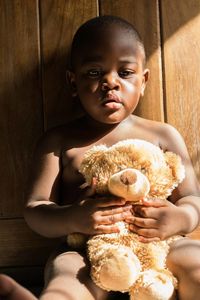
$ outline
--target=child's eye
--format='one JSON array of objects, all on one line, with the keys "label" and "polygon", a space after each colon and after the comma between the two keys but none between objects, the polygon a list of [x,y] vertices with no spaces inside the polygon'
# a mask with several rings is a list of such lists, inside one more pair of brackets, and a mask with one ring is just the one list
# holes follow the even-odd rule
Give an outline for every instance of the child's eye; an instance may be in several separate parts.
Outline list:
[{"label": "child's eye", "polygon": [[134,75],[135,72],[132,70],[122,70],[119,72],[119,76],[123,78],[129,78]]},{"label": "child's eye", "polygon": [[91,69],[93,70],[88,70],[86,73],[87,76],[91,78],[99,78],[102,74],[103,73],[99,70],[93,69],[95,70]]}]

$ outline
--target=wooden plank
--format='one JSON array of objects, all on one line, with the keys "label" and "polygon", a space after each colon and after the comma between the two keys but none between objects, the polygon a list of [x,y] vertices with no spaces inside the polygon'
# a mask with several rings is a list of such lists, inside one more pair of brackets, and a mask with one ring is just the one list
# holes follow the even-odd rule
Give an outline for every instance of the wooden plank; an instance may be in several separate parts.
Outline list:
[{"label": "wooden plank", "polygon": [[199,0],[190,0],[189,2],[186,0],[177,1],[163,0],[161,2],[162,14],[162,21],[164,49],[164,53],[166,104],[166,109],[167,121],[176,127],[182,134],[186,142],[194,166],[199,179],[200,181],[200,136],[199,132],[200,124],[200,91],[199,78],[200,62],[199,58],[200,48],[200,4]]},{"label": "wooden plank", "polygon": [[43,130],[42,101],[40,94],[39,71],[37,23],[37,1],[29,1],[19,0],[13,1],[1,0],[0,3],[0,130],[1,134],[0,151],[0,189],[1,193],[0,210],[0,216],[8,217],[21,215],[24,201],[25,188],[29,171],[31,153],[36,141],[41,134]]},{"label": "wooden plank", "polygon": [[50,239],[44,238],[31,231],[23,219],[10,219],[5,220],[0,220],[0,268],[6,267],[27,266],[42,265],[46,262],[47,258],[54,247],[57,245],[58,241],[54,239]]},{"label": "wooden plank", "polygon": [[142,98],[135,113],[146,118],[156,120],[163,120],[163,112],[162,89],[162,80],[161,59],[160,38],[159,19],[158,0],[140,0],[142,1],[134,0],[100,0],[100,14],[103,15],[107,14],[116,15],[126,19],[130,22],[136,27],[140,34],[144,42],[146,50],[147,56],[147,66],[150,70],[153,76],[150,76],[150,80],[147,86],[144,98]]},{"label": "wooden plank", "polygon": [[71,42],[74,33],[79,26],[88,19],[97,15],[97,3],[93,0],[80,0],[76,1],[72,0],[46,0],[40,2],[41,16],[41,34],[42,46],[43,68],[43,88],[46,125],[47,128],[63,123],[75,117],[80,112],[77,109],[77,103],[73,102],[70,96],[69,89],[66,83],[66,74],[65,76],[68,55]]}]

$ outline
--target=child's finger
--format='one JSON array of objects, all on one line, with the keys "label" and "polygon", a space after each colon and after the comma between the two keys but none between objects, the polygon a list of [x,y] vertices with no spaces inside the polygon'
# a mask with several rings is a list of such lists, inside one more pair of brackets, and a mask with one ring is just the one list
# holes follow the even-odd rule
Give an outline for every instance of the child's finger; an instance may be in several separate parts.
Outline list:
[{"label": "child's finger", "polygon": [[142,205],[149,207],[162,207],[167,205],[167,202],[163,200],[159,199],[151,199],[153,200],[144,198],[142,200]]},{"label": "child's finger", "polygon": [[119,233],[120,230],[119,229],[116,225],[98,225],[95,230],[94,234],[102,234],[115,233]]},{"label": "child's finger", "polygon": [[[117,214],[129,211],[131,212],[132,206],[133,205],[125,205],[123,206],[110,208],[106,208],[102,209],[102,216],[106,216],[110,215]],[[132,216],[132,213],[131,214]]]},{"label": "child's finger", "polygon": [[101,217],[100,220],[100,224],[105,225],[114,224],[118,222],[126,220],[124,219],[128,217],[132,214],[131,213],[130,211],[123,211],[120,213],[116,214],[112,214],[105,216]]},{"label": "child's finger", "polygon": [[158,230],[153,228],[149,229],[150,228],[143,228],[136,226],[138,225],[130,224],[129,226],[130,230],[134,232],[135,233],[136,233],[140,236],[142,236],[149,239],[152,238],[159,238],[158,234]]},{"label": "child's finger", "polygon": [[92,181],[91,185],[89,186],[85,183],[79,187],[82,189],[85,196],[85,197],[89,197],[93,196],[96,192],[96,178],[93,178]]},{"label": "child's finger", "polygon": [[160,238],[158,237],[149,238],[141,236],[138,236],[139,241],[143,243],[158,242],[160,241]]},{"label": "child's finger", "polygon": [[148,229],[152,228],[153,229],[158,228],[158,224],[157,220],[150,218],[143,218],[133,217],[129,217],[131,218],[127,218],[124,220],[128,223],[133,224],[141,228],[150,228]]},{"label": "child's finger", "polygon": [[111,197],[113,198],[109,197],[102,197],[104,198],[100,198],[96,201],[98,201],[98,207],[103,207],[101,208],[105,207],[120,206],[121,206],[125,205],[126,201],[126,200],[122,198],[119,198],[115,197],[117,198]]},{"label": "child's finger", "polygon": [[136,206],[135,208],[134,206],[134,211],[136,215],[137,216],[145,218],[149,218],[156,219],[158,218],[158,210],[159,208],[162,209],[161,207],[155,207],[149,206],[151,207],[143,206]]}]

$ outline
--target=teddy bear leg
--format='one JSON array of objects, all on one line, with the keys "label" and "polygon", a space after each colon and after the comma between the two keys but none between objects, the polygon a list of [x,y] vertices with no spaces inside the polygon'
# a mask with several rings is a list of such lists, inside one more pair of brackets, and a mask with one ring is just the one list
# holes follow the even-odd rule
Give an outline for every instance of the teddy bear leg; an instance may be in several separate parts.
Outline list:
[{"label": "teddy bear leg", "polygon": [[175,279],[171,273],[166,271],[146,270],[140,274],[140,276],[135,284],[131,288],[129,294],[130,292],[130,300],[175,300],[176,298],[175,283]]},{"label": "teddy bear leg", "polygon": [[131,249],[125,246],[116,246],[112,246],[105,250],[103,254],[98,259],[98,263],[95,265],[93,261],[93,266],[91,270],[91,275],[96,284],[102,288],[109,291],[119,291],[123,292],[127,291],[133,284],[136,280],[139,274],[141,268],[139,260],[135,254],[131,250]]}]

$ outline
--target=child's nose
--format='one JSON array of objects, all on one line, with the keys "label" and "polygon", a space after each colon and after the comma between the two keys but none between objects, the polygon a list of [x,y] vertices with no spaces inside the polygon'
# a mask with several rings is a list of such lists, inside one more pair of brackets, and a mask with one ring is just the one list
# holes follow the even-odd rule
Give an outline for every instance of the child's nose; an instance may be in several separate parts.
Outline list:
[{"label": "child's nose", "polygon": [[102,81],[102,87],[101,87],[103,91],[105,91],[113,89],[118,89],[119,87],[118,74],[117,74],[114,72],[106,74],[105,74]]}]

